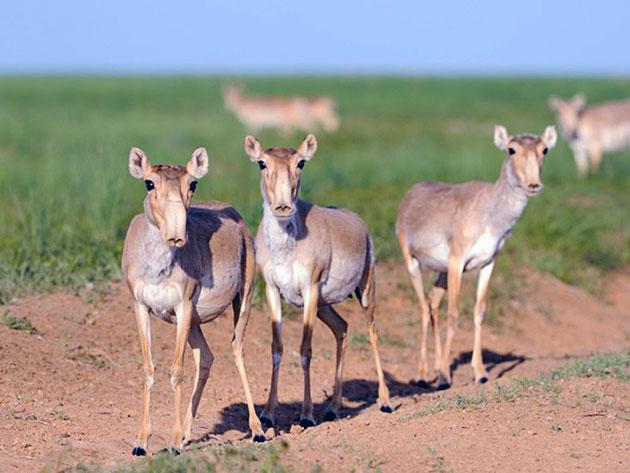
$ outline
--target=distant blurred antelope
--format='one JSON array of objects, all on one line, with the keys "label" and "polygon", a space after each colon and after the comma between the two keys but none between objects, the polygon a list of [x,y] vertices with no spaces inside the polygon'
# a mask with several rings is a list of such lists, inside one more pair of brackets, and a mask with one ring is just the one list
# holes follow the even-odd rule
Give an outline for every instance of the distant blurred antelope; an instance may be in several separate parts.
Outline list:
[{"label": "distant blurred antelope", "polygon": [[[129,172],[133,177],[143,180],[147,191],[144,201],[144,212],[134,217],[128,228],[123,250],[122,267],[123,277],[132,295],[143,358],[144,376],[144,395],[140,430],[132,454],[138,456],[146,455],[151,431],[149,416],[150,394],[154,379],[154,367],[151,350],[151,315],[177,325],[175,347],[170,379],[175,397],[175,422],[168,450],[178,453],[186,441],[191,439],[192,425],[213,361],[213,356],[201,330],[201,324],[214,320],[231,305],[234,313],[233,352],[247,402],[250,427],[254,441],[265,441],[260,420],[256,415],[243,361],[243,340],[250,313],[255,273],[255,260],[253,239],[246,225],[236,210],[226,203],[215,201],[190,203],[199,180],[208,172],[208,156],[204,147],[195,150],[186,166],[172,165],[152,165],[143,151],[132,147],[129,158]],[[190,345],[195,365],[193,389],[182,431],[180,411],[185,343]]]},{"label": "distant blurred antelope", "polygon": [[602,153],[620,151],[630,147],[630,100],[612,101],[586,108],[586,99],[584,95],[578,94],[568,101],[552,96],[549,100],[549,107],[556,112],[558,121],[563,135],[573,151],[579,175],[584,176],[590,169],[596,173],[599,169],[602,157]]},{"label": "distant blurred antelope", "polygon": [[[489,282],[495,259],[522,213],[530,197],[540,194],[542,187],[540,173],[546,153],[556,145],[557,136],[554,126],[547,127],[541,137],[527,134],[511,136],[503,126],[495,126],[494,145],[509,153],[503,163],[498,180],[494,183],[472,181],[460,184],[446,184],[435,182],[421,182],[412,187],[401,202],[396,228],[405,263],[419,300],[422,324],[418,383],[428,387],[427,338],[430,317],[432,322],[434,335],[435,367],[438,377],[438,389],[445,389],[451,386],[450,357],[451,346],[458,320],[460,288],[463,272],[479,269],[477,299],[474,308],[474,340],[472,361],[475,383],[485,383],[489,378],[482,361],[481,330]],[[438,322],[438,307],[446,289],[448,293],[448,315],[445,348],[442,353]],[[439,275],[427,299],[423,289],[422,270],[438,271]]]},{"label": "distant blurred antelope", "polygon": [[224,101],[226,109],[234,113],[241,123],[251,131],[255,132],[265,128],[271,128],[278,129],[287,134],[294,130],[299,129],[306,131],[322,127],[327,131],[332,132],[337,130],[339,126],[339,120],[335,111],[336,105],[332,98],[323,96],[312,97],[298,96],[281,97],[245,96],[241,88],[234,86],[229,86],[224,89]]}]

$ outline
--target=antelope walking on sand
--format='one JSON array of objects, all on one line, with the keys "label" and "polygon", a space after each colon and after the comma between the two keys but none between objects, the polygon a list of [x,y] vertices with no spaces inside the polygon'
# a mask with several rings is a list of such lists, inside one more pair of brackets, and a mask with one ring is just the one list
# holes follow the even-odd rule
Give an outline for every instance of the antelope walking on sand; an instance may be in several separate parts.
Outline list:
[{"label": "antelope walking on sand", "polygon": [[[130,223],[125,240],[122,262],[123,276],[133,296],[144,366],[144,392],[141,425],[132,455],[146,455],[151,429],[149,415],[150,395],[154,377],[154,365],[152,360],[150,314],[177,325],[174,357],[170,371],[175,400],[175,421],[169,450],[177,453],[191,437],[192,425],[213,361],[213,356],[203,335],[200,325],[219,317],[230,304],[234,312],[234,331],[232,346],[237,368],[244,388],[249,414],[249,424],[255,441],[265,441],[261,424],[255,412],[243,362],[243,339],[250,314],[252,291],[255,278],[255,255],[251,234],[237,211],[224,202],[212,201],[190,204],[198,181],[208,172],[208,156],[204,147],[195,150],[186,166],[170,165],[151,165],[145,153],[137,148],[132,148],[129,157],[129,172],[133,177],[144,180],[147,190],[143,214],[136,215]],[[186,415],[182,434],[180,411],[185,343],[190,345],[195,364],[193,391]]]},{"label": "antelope walking on sand", "polygon": [[602,153],[619,151],[630,148],[630,100],[612,101],[586,108],[586,98],[580,94],[567,101],[553,96],[549,99],[549,107],[556,112],[558,121],[563,135],[568,142],[573,152],[579,175],[584,177],[590,169],[596,173],[599,169],[602,157]]},{"label": "antelope walking on sand", "polygon": [[[428,387],[427,337],[430,317],[433,326],[435,359],[435,370],[438,375],[438,389],[446,389],[451,386],[450,357],[451,345],[458,321],[460,286],[463,272],[480,269],[474,313],[474,338],[472,364],[475,383],[485,383],[489,378],[482,361],[481,328],[484,315],[489,282],[495,259],[530,198],[540,193],[542,189],[540,174],[545,155],[556,144],[557,136],[554,126],[547,127],[541,137],[527,134],[511,136],[503,126],[495,126],[494,142],[497,147],[508,152],[496,183],[472,182],[452,185],[434,182],[421,182],[412,187],[401,202],[396,228],[404,260],[419,301],[422,324],[418,383]],[[438,321],[438,309],[445,290],[448,290],[448,314],[445,346],[442,352]],[[422,271],[426,269],[436,271],[439,275],[427,298],[423,290]]]},{"label": "antelope walking on sand", "polygon": [[310,383],[311,343],[315,316],[321,319],[331,330],[336,340],[336,365],[333,395],[324,417],[326,421],[337,419],[342,405],[342,373],[347,334],[347,323],[333,307],[355,293],[366,317],[379,384],[378,401],[381,411],[391,412],[388,390],[385,383],[377,346],[377,334],[374,317],[375,303],[374,255],[372,241],[365,223],[354,213],[344,209],[321,207],[299,199],[301,176],[305,163],[314,157],[318,145],[315,136],[309,133],[298,149],[275,147],[263,149],[257,139],[251,136],[245,137],[245,152],[261,169],[261,189],[263,200],[263,217],[256,236],[257,262],[266,283],[266,298],[272,321],[272,374],[269,398],[260,419],[266,427],[272,427],[275,422],[279,370],[283,351],[281,331],[281,297],[296,306],[303,307],[303,333],[300,351],[304,378],[304,395],[299,425],[306,427],[315,425]]},{"label": "antelope walking on sand", "polygon": [[224,91],[224,101],[226,109],[234,113],[241,123],[251,131],[256,132],[266,128],[273,128],[278,129],[285,134],[289,134],[292,130],[300,129],[305,131],[322,127],[325,131],[334,132],[339,128],[339,119],[335,111],[336,104],[332,98],[324,96],[307,97],[303,96],[283,97],[245,96],[240,88],[233,86],[228,86]]}]

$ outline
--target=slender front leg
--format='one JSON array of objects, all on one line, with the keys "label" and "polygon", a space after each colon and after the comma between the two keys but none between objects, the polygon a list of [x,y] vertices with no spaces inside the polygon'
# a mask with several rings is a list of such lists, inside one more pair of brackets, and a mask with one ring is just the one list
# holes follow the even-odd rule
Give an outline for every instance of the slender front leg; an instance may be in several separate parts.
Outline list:
[{"label": "slender front leg", "polygon": [[586,152],[586,150],[580,147],[574,149],[574,157],[577,167],[579,176],[582,177],[586,176],[588,169],[588,158]]},{"label": "slender front leg", "polygon": [[233,303],[234,315],[234,334],[232,342],[232,346],[236,364],[245,394],[248,411],[249,426],[252,433],[253,442],[263,442],[266,440],[261,423],[255,411],[254,404],[247,377],[243,357],[243,341],[251,310],[251,300],[253,285],[246,285],[243,295],[243,301],[240,300],[240,296],[236,297]]},{"label": "slender front leg", "polygon": [[143,360],[144,381],[143,402],[141,421],[140,429],[137,436],[137,442],[132,451],[132,455],[137,456],[143,456],[147,454],[148,444],[148,440],[151,434],[150,411],[150,398],[151,390],[154,380],[154,365],[152,360],[151,347],[151,331],[150,318],[147,307],[139,302],[135,302],[134,307],[137,323]]},{"label": "slender front leg", "polygon": [[[447,273],[440,273],[429,294],[429,303],[431,314],[431,319],[434,338],[434,369],[435,373],[439,373],[442,359],[441,339],[439,325],[439,307],[442,299],[447,287]],[[440,380],[438,380],[438,385],[440,384]]]},{"label": "slender front leg", "polygon": [[177,323],[177,328],[175,349],[173,361],[171,367],[171,375],[170,382],[174,391],[175,407],[175,418],[170,448],[177,454],[183,448],[183,441],[181,421],[181,386],[183,375],[183,366],[186,343],[189,337],[193,309],[191,301],[187,298],[175,308]]},{"label": "slender front leg", "polygon": [[417,295],[419,303],[421,318],[420,355],[418,370],[417,383],[423,387],[429,387],[428,378],[427,343],[429,320],[429,307],[426,300],[423,284],[421,271],[419,263],[411,254],[407,244],[405,234],[401,233],[399,239],[404,260],[414,289]]},{"label": "slender front leg", "polygon": [[448,313],[446,337],[442,363],[439,376],[438,389],[448,389],[452,383],[451,378],[450,366],[451,358],[451,348],[452,342],[458,322],[459,312],[458,308],[462,274],[463,270],[462,264],[458,258],[450,257],[448,265],[447,279],[448,291]]},{"label": "slender front leg", "polygon": [[278,379],[283,350],[282,333],[282,318],[280,293],[278,288],[266,281],[266,299],[272,323],[272,374],[268,401],[260,417],[261,422],[265,428],[273,427],[275,423],[275,413],[278,402]]},{"label": "slender front leg", "polygon": [[481,328],[486,308],[486,300],[490,278],[494,267],[494,261],[481,269],[479,274],[476,299],[474,310],[474,338],[472,360],[471,364],[474,372],[475,383],[482,384],[488,382],[488,374],[484,367],[482,357],[481,334]]},{"label": "slender front leg", "polygon": [[190,346],[195,364],[195,374],[192,393],[184,425],[184,444],[191,440],[192,433],[192,426],[204,388],[208,378],[214,358],[208,345],[203,335],[202,328],[196,324],[191,326],[188,338],[188,342]]},{"label": "slender front leg", "polygon": [[347,342],[347,332],[348,324],[336,311],[332,306],[324,306],[318,310],[317,315],[332,331],[336,341],[336,363],[334,387],[332,399],[324,416],[324,421],[331,421],[338,418],[339,412],[342,406],[343,363]]},{"label": "slender front leg", "polygon": [[596,142],[590,144],[589,148],[589,152],[590,166],[592,172],[597,173],[600,167],[602,157],[601,146]]},{"label": "slender front leg", "polygon": [[304,394],[301,414],[300,417],[300,425],[305,428],[316,425],[313,414],[313,405],[311,396],[310,367],[312,356],[312,340],[313,326],[317,310],[319,294],[319,288],[317,282],[313,282],[303,293],[304,302],[303,325],[303,335],[300,349],[301,361],[304,377]]}]

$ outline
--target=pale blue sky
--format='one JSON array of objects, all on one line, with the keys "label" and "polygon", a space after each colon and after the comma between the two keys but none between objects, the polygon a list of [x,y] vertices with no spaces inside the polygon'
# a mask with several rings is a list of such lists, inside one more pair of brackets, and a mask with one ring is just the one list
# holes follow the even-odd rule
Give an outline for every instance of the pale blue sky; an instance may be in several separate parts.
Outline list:
[{"label": "pale blue sky", "polygon": [[526,2],[500,1],[374,1],[336,0],[302,1],[298,0],[244,1],[108,0],[2,0],[0,7],[0,72],[177,73],[394,73],[419,74],[461,73],[474,74],[630,74],[630,2],[621,0],[577,1],[531,0]]}]

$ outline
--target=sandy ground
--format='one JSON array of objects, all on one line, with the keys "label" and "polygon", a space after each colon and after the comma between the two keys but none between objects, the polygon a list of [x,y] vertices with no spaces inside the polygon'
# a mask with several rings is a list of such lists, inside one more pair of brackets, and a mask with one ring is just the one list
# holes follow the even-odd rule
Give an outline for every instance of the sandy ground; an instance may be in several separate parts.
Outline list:
[{"label": "sandy ground", "polygon": [[[513,402],[494,402],[422,416],[417,414],[438,401],[478,395],[468,363],[472,344],[471,303],[465,304],[454,346],[454,386],[442,393],[419,388],[410,383],[417,370],[418,314],[406,276],[401,267],[387,262],[378,267],[378,322],[381,335],[381,353],[395,411],[391,414],[380,413],[376,405],[376,380],[366,327],[356,300],[343,303],[339,310],[350,324],[345,373],[343,419],[305,430],[296,426],[302,394],[302,374],[298,352],[301,334],[301,315],[289,312],[284,323],[285,356],[282,363],[277,433],[268,430],[268,437],[278,436],[290,445],[282,460],[298,471],[308,471],[317,463],[325,471],[482,471],[630,471],[630,386],[614,379],[581,378],[562,381],[555,396],[521,396]],[[138,426],[142,379],[141,356],[128,292],[121,284],[113,284],[106,294],[87,289],[76,295],[61,293],[34,296],[14,301],[1,309],[29,319],[38,332],[31,335],[0,326],[0,471],[59,471],[80,463],[110,466],[133,459],[130,454]],[[525,271],[518,275],[523,295],[506,302],[502,323],[484,327],[484,357],[491,377],[483,392],[489,397],[497,383],[508,384],[511,377],[531,377],[568,362],[568,358],[627,349],[630,344],[630,273],[615,273],[608,278],[606,295],[599,299],[547,276]],[[230,312],[203,328],[216,360],[203,397],[195,428],[196,446],[230,443],[249,444],[244,398],[230,348],[232,317]],[[166,445],[173,420],[172,394],[167,375],[174,342],[174,327],[154,319],[154,358],[157,367],[152,399],[151,454]],[[254,310],[246,337],[246,364],[256,404],[261,408],[267,397],[271,367],[269,322],[263,310]],[[315,329],[312,371],[316,420],[321,420],[332,386],[334,363],[334,338],[320,322]],[[185,394],[190,393],[192,359],[187,352]],[[470,280],[466,285],[469,295],[473,287]]]}]

